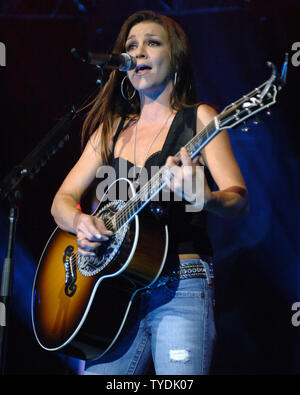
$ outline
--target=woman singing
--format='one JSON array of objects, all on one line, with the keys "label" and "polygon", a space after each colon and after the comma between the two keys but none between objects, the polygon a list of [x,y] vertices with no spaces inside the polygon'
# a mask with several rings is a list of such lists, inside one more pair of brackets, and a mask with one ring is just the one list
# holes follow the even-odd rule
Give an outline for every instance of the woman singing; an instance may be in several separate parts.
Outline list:
[{"label": "woman singing", "polygon": [[[117,38],[113,52],[118,53],[126,52],[137,60],[136,68],[125,73],[118,70],[112,71],[109,79],[94,101],[83,127],[83,138],[86,144],[81,156],[62,184],[53,201],[52,214],[59,227],[77,235],[78,252],[84,256],[94,255],[97,248],[112,235],[100,218],[82,212],[77,208],[85,192],[95,179],[98,168],[108,164],[118,169],[124,165],[138,179],[142,170],[167,163],[172,178],[165,180],[176,196],[183,196],[184,201],[171,202],[166,214],[170,240],[167,260],[160,278],[153,284],[142,292],[139,298],[139,313],[115,346],[102,357],[86,364],[85,374],[143,374],[152,360],[156,374],[183,375],[194,374],[208,374],[210,365],[215,335],[213,311],[212,267],[211,263],[213,254],[206,228],[206,218],[207,212],[230,218],[243,214],[247,209],[247,190],[240,170],[233,153],[227,131],[222,131],[201,150],[201,156],[192,161],[183,147],[189,140],[215,117],[217,113],[211,106],[198,102],[187,38],[181,27],[174,20],[150,11],[141,11],[130,16],[123,25]],[[192,187],[200,173],[195,170],[201,165],[205,168],[204,188],[198,190]],[[186,204],[195,207],[200,200],[204,203],[202,211],[186,212]],[[174,155],[180,149],[182,167]],[[212,180],[216,184],[217,190],[212,191]]]}]

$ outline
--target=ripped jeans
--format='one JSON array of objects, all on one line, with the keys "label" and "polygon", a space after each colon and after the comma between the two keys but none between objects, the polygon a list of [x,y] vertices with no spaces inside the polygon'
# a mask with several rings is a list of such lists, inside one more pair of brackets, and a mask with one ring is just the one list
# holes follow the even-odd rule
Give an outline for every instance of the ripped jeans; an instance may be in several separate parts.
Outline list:
[{"label": "ripped jeans", "polygon": [[[120,339],[116,346],[98,360],[87,362],[84,374],[99,375],[139,375],[144,374],[152,359],[156,375],[193,375],[208,374],[212,355],[215,333],[213,306],[213,291],[209,275],[208,278],[192,278],[179,280],[168,277],[163,277],[142,293],[140,302],[139,315],[135,323],[124,337]],[[200,261],[204,264],[208,266],[206,262]],[[195,262],[194,259],[187,262]],[[210,273],[207,268],[206,273]]]}]

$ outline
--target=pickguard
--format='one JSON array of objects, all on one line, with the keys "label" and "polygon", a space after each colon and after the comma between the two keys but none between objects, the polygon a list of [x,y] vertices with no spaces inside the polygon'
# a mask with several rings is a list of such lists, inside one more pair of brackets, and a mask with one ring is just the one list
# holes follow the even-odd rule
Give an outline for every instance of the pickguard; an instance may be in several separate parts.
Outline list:
[{"label": "pickguard", "polygon": [[[84,276],[93,276],[97,274],[105,268],[115,257],[119,251],[120,247],[123,242],[129,227],[129,224],[125,224],[120,228],[111,236],[107,242],[103,242],[96,252],[96,256],[85,256],[78,254],[77,260],[77,264],[79,272]],[[125,204],[125,202],[121,200],[115,200],[108,203],[99,210],[96,214],[96,216],[102,219],[105,225],[108,223],[118,210],[119,211]]]}]

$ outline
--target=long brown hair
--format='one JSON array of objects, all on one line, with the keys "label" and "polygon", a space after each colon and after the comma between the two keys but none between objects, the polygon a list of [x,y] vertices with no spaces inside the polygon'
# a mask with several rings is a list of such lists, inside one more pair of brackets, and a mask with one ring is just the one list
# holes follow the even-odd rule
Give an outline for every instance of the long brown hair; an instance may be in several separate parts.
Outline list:
[{"label": "long brown hair", "polygon": [[[157,14],[152,11],[145,10],[137,12],[129,17],[122,26],[113,49],[113,53],[120,53],[125,52],[125,45],[129,32],[133,26],[141,22],[154,22],[163,26],[167,33],[170,45],[171,59],[171,66],[174,73],[177,72],[177,78],[170,99],[170,105],[175,110],[179,110],[185,106],[195,105],[198,101],[197,92],[191,62],[190,51],[188,41],[186,35],[180,25],[172,19],[166,16]],[[101,155],[104,162],[108,163],[109,153],[109,145],[111,136],[113,132],[113,124],[116,118],[125,116],[138,117],[140,109],[140,104],[139,95],[135,95],[132,100],[128,101],[123,98],[121,94],[120,87],[124,74],[118,70],[114,70],[103,88],[91,103],[92,107],[88,113],[83,125],[82,136],[82,144],[84,145],[87,140],[97,128],[102,123],[101,146]]]}]

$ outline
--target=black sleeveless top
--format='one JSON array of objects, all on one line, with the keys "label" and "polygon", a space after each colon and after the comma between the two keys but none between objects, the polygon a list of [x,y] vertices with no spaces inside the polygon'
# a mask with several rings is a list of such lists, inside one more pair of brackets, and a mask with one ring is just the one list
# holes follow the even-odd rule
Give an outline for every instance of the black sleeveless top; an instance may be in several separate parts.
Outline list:
[{"label": "black sleeveless top", "polygon": [[[168,225],[170,246],[169,249],[174,256],[181,254],[198,254],[204,259],[212,257],[213,253],[212,248],[207,231],[207,213],[203,211],[195,213],[186,211],[187,201],[182,201],[162,202],[163,206],[166,210],[165,220]],[[145,169],[136,168],[136,174],[140,174],[140,180],[143,180],[143,171],[145,170],[152,175],[151,168],[164,165],[168,156],[176,154],[194,135],[196,131],[196,117],[198,105],[191,107],[186,107],[176,113],[163,146],[162,150],[153,154],[146,160]],[[126,119],[122,118],[119,125],[113,140],[113,145],[109,164],[114,167],[116,173],[116,177],[120,178],[119,169],[123,166],[130,171],[131,176],[134,172],[132,170],[134,164],[124,158],[114,157],[114,150],[116,142],[124,126]],[[212,186],[213,181],[207,168],[205,166],[205,174],[209,185]]]}]

